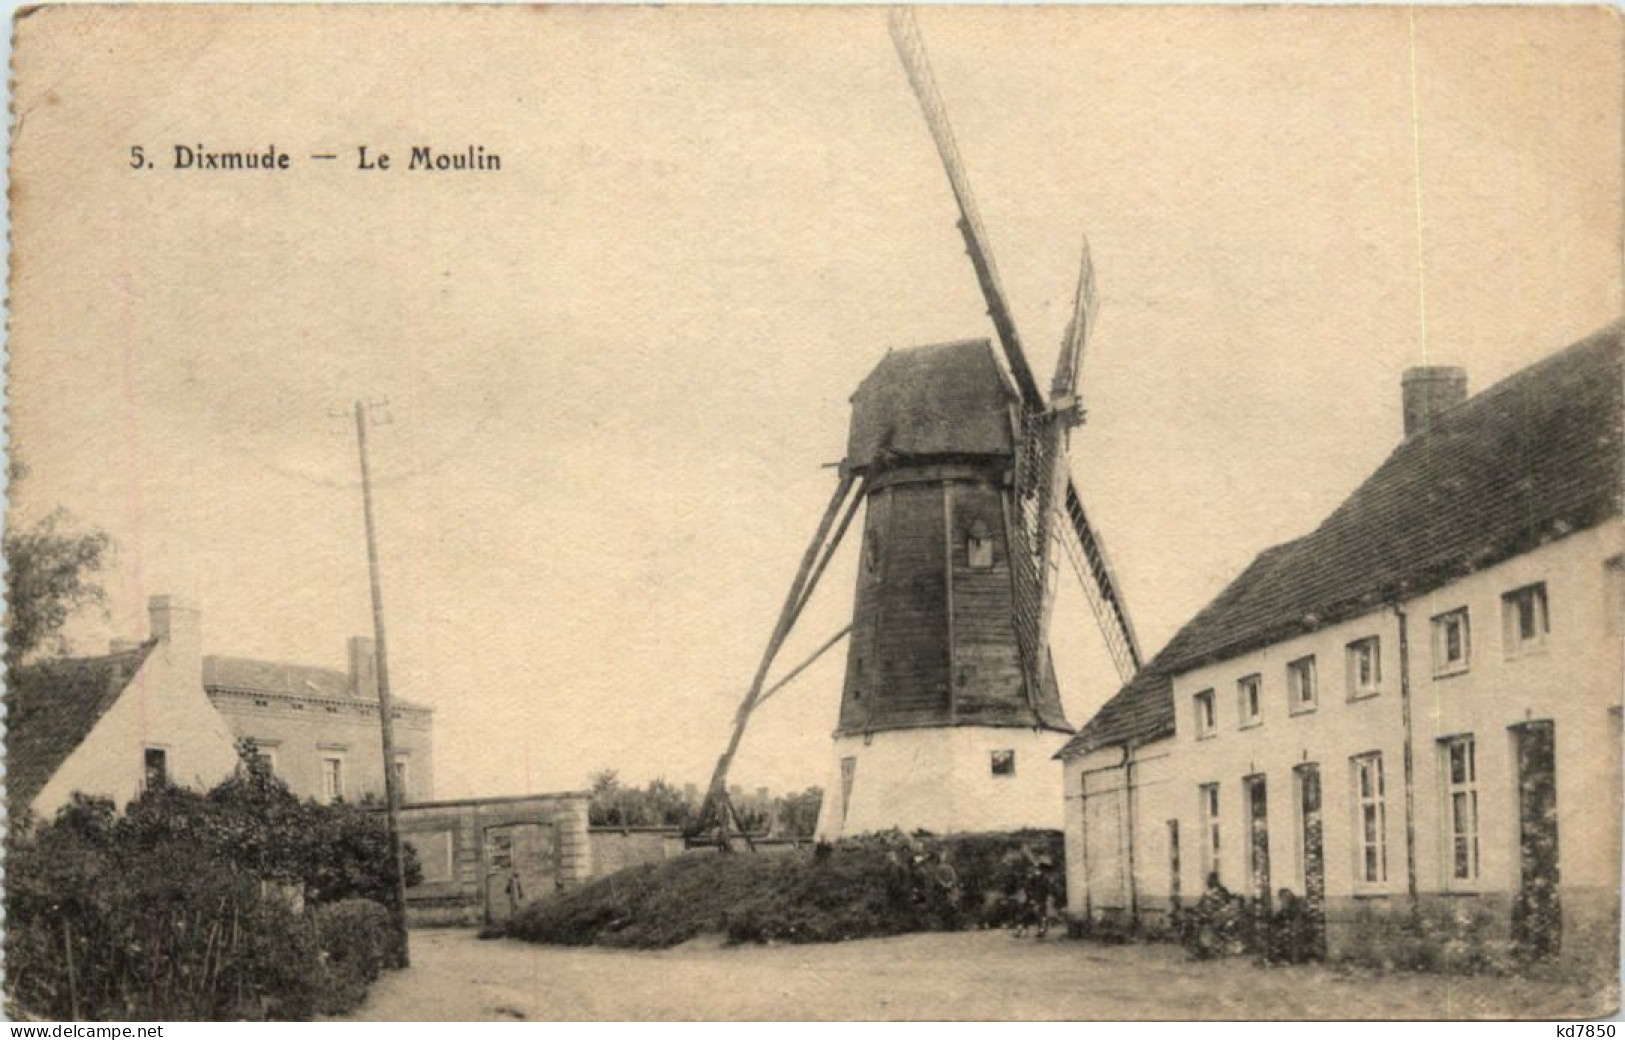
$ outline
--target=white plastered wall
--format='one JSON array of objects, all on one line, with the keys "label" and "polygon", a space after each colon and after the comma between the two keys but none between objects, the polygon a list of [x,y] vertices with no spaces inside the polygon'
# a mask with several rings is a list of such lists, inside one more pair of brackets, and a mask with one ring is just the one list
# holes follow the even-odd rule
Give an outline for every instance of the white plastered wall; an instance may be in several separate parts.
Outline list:
[{"label": "white plastered wall", "polygon": [[[1057,796],[1061,771],[1053,756],[1068,735],[1049,731],[988,727],[955,727],[888,731],[836,738],[817,831],[819,838],[831,839],[895,827],[908,832],[921,829],[937,833],[993,831],[1033,828],[1060,829],[1064,811]],[[1015,751],[1015,775],[997,777],[991,773],[991,755],[998,750]],[[843,759],[850,757],[855,763],[851,791],[843,812]]]}]

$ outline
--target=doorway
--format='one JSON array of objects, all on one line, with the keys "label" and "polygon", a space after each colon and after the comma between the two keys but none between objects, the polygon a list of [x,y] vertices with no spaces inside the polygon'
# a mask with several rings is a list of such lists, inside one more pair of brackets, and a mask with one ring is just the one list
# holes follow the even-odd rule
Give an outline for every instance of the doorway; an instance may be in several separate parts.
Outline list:
[{"label": "doorway", "polygon": [[525,902],[554,894],[557,877],[556,842],[552,823],[517,822],[486,827],[484,831],[485,890],[484,897],[486,919],[490,923],[506,923]]},{"label": "doorway", "polygon": [[1557,955],[1561,945],[1560,881],[1555,760],[1555,727],[1551,721],[1533,721],[1512,727],[1517,764],[1520,849],[1520,888],[1514,905],[1512,927],[1514,944],[1523,955],[1532,959],[1546,959]]},{"label": "doorway", "polygon": [[1304,763],[1293,768],[1301,830],[1300,839],[1304,908],[1308,923],[1308,954],[1317,960],[1325,956],[1325,868],[1322,831],[1322,798],[1318,763]]},{"label": "doorway", "polygon": [[1260,905],[1267,909],[1271,904],[1271,884],[1267,806],[1267,792],[1265,776],[1255,775],[1243,779],[1248,831],[1248,874],[1249,895],[1260,901]]}]

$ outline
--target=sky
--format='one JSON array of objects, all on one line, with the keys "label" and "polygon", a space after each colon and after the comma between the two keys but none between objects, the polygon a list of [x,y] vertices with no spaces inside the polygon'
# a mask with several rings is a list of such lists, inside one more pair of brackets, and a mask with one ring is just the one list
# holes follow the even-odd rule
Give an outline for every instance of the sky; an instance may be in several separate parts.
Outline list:
[{"label": "sky", "polygon": [[[12,524],[60,507],[115,538],[107,617],[82,616],[70,632],[81,653],[145,631],[145,598],[175,592],[202,602],[205,651],[343,668],[345,639],[371,627],[353,427],[340,414],[357,398],[388,402],[371,439],[395,693],[436,708],[437,797],[581,788],[594,770],[704,784],[829,492],[844,448],[851,392],[888,348],[991,334],[942,171],[877,9],[233,8],[48,8],[18,23],[9,432],[32,473],[14,491]],[[919,18],[1016,317],[1043,383],[1068,320],[1082,235],[1091,242],[1102,305],[1081,378],[1089,422],[1073,434],[1072,471],[1117,567],[1142,643],[1155,651],[1260,550],[1313,529],[1398,443],[1401,372],[1412,364],[1463,364],[1475,392],[1621,315],[1620,26],[1606,9],[1253,9],[924,9]],[[829,654],[758,713],[735,767],[736,782],[782,790],[826,782],[844,653]],[[1070,581],[1060,592],[1055,650],[1069,716],[1079,726],[1118,685],[1085,604]],[[856,539],[831,567],[781,659],[781,673],[848,620]],[[357,146],[401,156],[415,145],[500,154],[500,173],[359,171]],[[167,169],[174,144],[259,150],[272,143],[294,158],[289,171],[241,173]],[[159,159],[155,169],[130,168],[132,145]]]}]

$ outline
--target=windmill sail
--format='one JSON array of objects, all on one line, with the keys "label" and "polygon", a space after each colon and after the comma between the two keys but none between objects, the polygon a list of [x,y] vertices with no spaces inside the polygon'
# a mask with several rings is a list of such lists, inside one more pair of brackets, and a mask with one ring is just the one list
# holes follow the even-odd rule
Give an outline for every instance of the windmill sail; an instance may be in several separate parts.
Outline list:
[{"label": "windmill sail", "polygon": [[1083,588],[1114,664],[1124,682],[1132,678],[1142,665],[1142,655],[1122,591],[1099,535],[1088,520],[1074,482],[1068,478],[1063,506],[1067,515],[1069,539],[1062,539]]},{"label": "windmill sail", "polygon": [[1097,292],[1088,238],[1084,238],[1072,316],[1058,358],[1051,389],[1051,409],[1041,435],[1044,447],[1043,466],[1035,466],[1037,536],[1042,592],[1039,632],[1040,643],[1047,646],[1059,572],[1059,535],[1055,522],[1069,476],[1067,461],[1071,428],[1082,421],[1082,408],[1076,395],[1082,359],[1097,308]]},{"label": "windmill sail", "polygon": [[932,135],[961,214],[959,225],[1008,366],[1027,408],[1043,408],[1044,399],[1023,350],[997,270],[985,228],[982,223],[946,111],[912,9],[900,7],[890,13],[890,28],[894,44]]}]

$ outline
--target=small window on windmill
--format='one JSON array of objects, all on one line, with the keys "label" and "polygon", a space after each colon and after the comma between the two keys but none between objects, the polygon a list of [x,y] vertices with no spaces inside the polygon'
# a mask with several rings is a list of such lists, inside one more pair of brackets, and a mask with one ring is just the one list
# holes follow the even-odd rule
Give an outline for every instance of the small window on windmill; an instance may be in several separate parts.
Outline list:
[{"label": "small window on windmill", "polygon": [[1010,777],[1015,775],[1016,767],[1014,749],[1000,749],[991,752],[991,775],[997,777]]},{"label": "small window on windmill", "polygon": [[990,569],[993,565],[993,541],[992,534],[985,524],[978,520],[968,530],[968,563],[972,569]]}]

